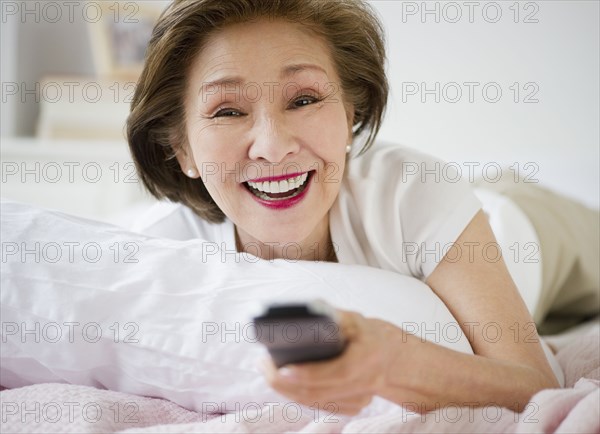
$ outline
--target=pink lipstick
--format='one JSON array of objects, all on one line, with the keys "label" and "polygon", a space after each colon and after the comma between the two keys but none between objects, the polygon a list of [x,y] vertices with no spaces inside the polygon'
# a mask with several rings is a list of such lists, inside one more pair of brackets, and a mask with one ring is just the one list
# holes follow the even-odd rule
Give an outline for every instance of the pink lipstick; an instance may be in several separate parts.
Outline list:
[{"label": "pink lipstick", "polygon": [[[306,196],[309,190],[314,170],[309,172],[308,173],[305,182],[300,186],[289,191],[289,195],[282,197],[276,197],[285,194],[283,193],[267,193],[250,186],[246,181],[243,184],[246,190],[259,204],[267,208],[275,210],[282,210],[290,208],[301,202]],[[252,180],[249,182],[276,182],[304,175],[301,173],[298,174],[286,175],[276,177],[264,178],[260,178],[256,180]]]}]

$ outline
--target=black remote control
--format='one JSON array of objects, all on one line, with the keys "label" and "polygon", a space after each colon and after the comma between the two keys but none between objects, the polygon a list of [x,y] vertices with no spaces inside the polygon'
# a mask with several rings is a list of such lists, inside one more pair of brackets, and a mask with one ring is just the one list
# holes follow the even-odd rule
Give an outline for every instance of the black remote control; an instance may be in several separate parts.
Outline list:
[{"label": "black remote control", "polygon": [[346,342],[336,318],[335,310],[321,300],[305,303],[291,303],[270,305],[263,314],[254,318],[258,341],[266,346],[275,364],[278,368],[287,364],[324,360],[334,358],[343,352]]}]

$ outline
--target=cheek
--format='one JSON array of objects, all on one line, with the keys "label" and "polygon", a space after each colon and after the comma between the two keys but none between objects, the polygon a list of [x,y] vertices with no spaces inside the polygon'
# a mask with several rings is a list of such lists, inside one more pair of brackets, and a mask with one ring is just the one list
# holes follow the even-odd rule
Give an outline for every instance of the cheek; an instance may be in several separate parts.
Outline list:
[{"label": "cheek", "polygon": [[319,180],[330,194],[336,194],[339,190],[345,169],[346,157],[346,150],[348,130],[346,113],[342,106],[337,104],[333,104],[329,107],[323,107],[323,112],[319,119],[318,124],[312,125],[306,128],[307,133],[312,135],[311,142],[319,146],[313,150],[323,160],[324,166]]},{"label": "cheek", "polygon": [[231,132],[236,128],[230,125],[221,125],[216,127],[212,126],[205,127],[200,130],[193,131],[190,140],[190,144],[192,151],[194,161],[200,172],[204,183],[215,186],[211,188],[222,188],[224,181],[236,181],[239,179],[240,163],[244,159],[243,150],[239,145],[241,135],[239,131]]},{"label": "cheek", "polygon": [[318,143],[321,150],[326,150],[333,155],[338,155],[345,150],[348,128],[346,113],[341,104],[335,103],[325,102],[323,106],[311,113],[298,119],[295,128],[304,139],[310,139],[310,143]]},{"label": "cheek", "polygon": [[[188,124],[188,135],[195,162],[202,173],[213,173],[218,170],[222,178],[233,176],[229,173],[235,169],[239,174],[240,164],[247,156],[244,151],[245,138],[249,137],[253,126],[251,122],[239,120],[220,119],[216,121],[205,121],[194,124]],[[346,113],[341,103],[325,101],[320,107],[308,109],[303,113],[288,113],[285,120],[286,124],[283,129],[288,131],[310,147],[313,153],[328,162],[337,162],[345,157],[345,149],[348,130]]]}]

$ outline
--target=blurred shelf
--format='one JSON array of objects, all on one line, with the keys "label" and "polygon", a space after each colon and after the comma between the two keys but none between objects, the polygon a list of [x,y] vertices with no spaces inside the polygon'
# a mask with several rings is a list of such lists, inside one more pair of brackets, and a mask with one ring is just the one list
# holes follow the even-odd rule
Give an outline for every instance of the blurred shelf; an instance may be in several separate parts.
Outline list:
[{"label": "blurred shelf", "polygon": [[43,139],[117,140],[125,140],[125,125],[130,109],[130,105],[136,84],[133,80],[127,81],[116,78],[101,78],[74,76],[48,76],[41,81],[39,94],[40,106],[40,112],[37,128],[37,136]]}]

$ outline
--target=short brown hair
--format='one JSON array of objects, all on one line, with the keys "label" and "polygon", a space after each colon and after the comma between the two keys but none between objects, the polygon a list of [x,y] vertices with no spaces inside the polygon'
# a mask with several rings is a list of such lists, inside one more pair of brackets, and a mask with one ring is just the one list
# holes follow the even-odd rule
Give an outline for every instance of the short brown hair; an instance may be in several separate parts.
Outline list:
[{"label": "short brown hair", "polygon": [[368,133],[366,141],[358,155],[362,155],[373,143],[382,121],[388,97],[388,84],[385,72],[385,43],[383,27],[369,4],[361,0],[175,0],[162,14],[154,29],[147,51],[144,68],[137,84],[127,123],[127,138],[140,179],[153,196],[185,204],[203,219],[215,223],[223,223],[225,215],[209,195],[201,180],[188,178],[182,171],[175,157],[177,150],[186,145],[184,97],[189,69],[211,33],[228,25],[260,18],[282,19],[302,24],[326,40],[331,50],[333,63],[340,78],[342,94],[354,106],[353,137]]}]

